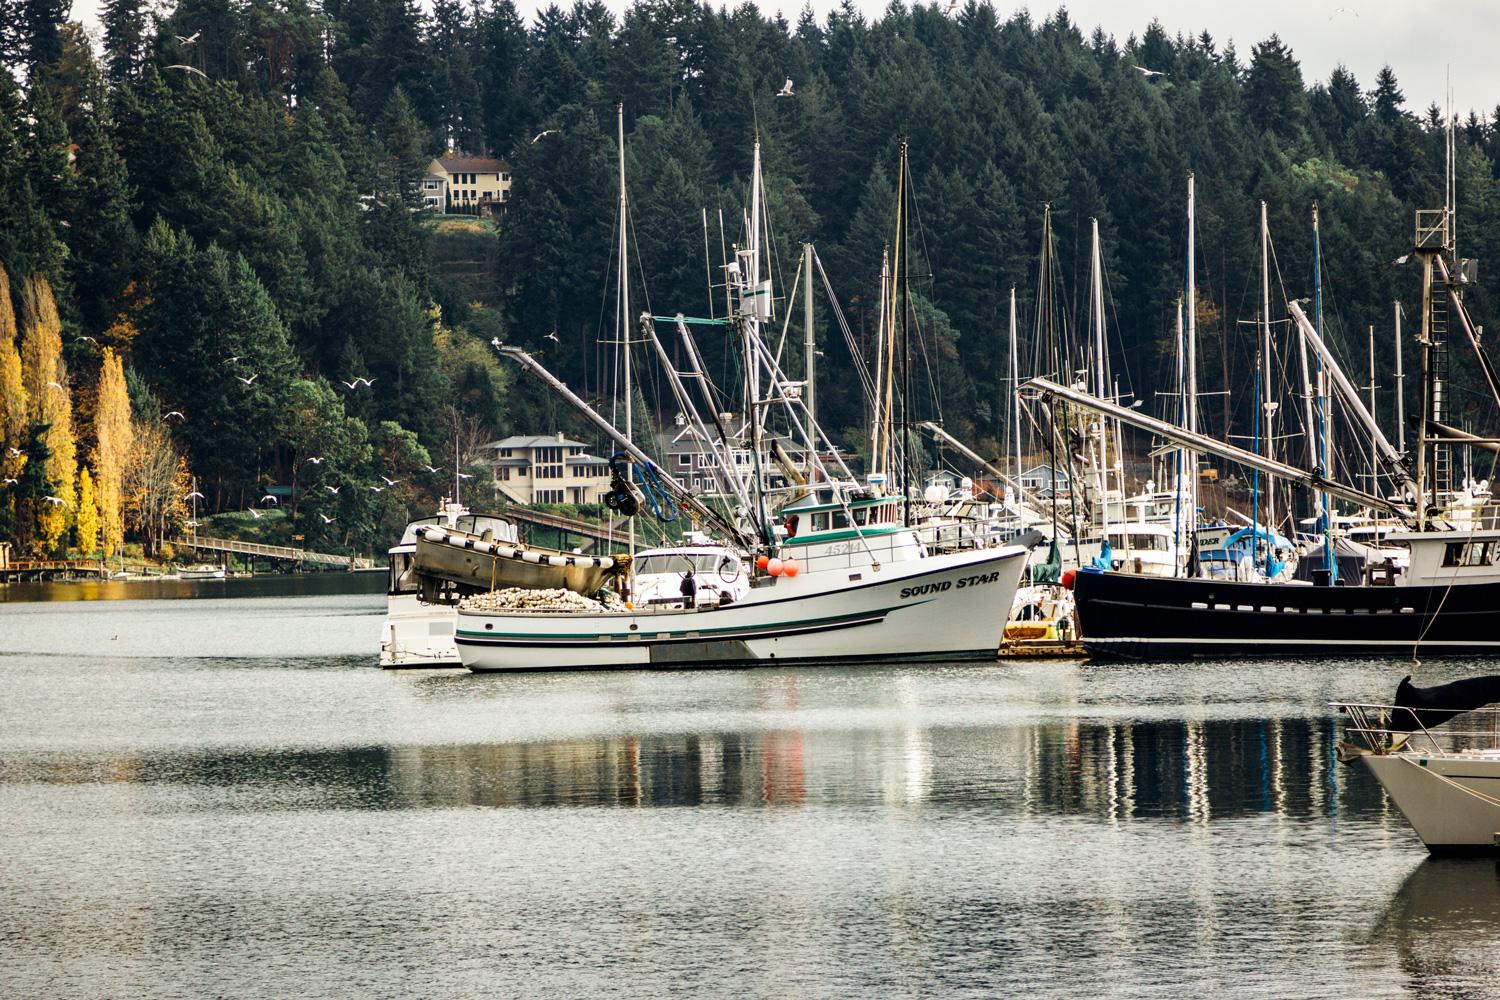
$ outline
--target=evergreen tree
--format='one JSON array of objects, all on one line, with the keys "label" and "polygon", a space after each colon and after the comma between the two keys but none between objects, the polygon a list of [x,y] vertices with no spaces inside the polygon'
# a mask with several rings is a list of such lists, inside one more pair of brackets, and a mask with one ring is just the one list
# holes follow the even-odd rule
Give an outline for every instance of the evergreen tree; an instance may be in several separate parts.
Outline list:
[{"label": "evergreen tree", "polygon": [[135,80],[143,64],[146,41],[146,6],[144,0],[104,0],[101,6],[100,19],[102,23],[106,74],[111,84],[118,86]]}]

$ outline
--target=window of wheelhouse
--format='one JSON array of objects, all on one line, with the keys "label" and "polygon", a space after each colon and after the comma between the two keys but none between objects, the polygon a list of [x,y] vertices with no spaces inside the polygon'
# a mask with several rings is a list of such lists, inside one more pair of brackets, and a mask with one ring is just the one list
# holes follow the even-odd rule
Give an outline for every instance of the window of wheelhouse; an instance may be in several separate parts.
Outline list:
[{"label": "window of wheelhouse", "polygon": [[410,573],[412,553],[389,553],[389,564],[388,595],[419,593],[420,589],[414,575]]}]

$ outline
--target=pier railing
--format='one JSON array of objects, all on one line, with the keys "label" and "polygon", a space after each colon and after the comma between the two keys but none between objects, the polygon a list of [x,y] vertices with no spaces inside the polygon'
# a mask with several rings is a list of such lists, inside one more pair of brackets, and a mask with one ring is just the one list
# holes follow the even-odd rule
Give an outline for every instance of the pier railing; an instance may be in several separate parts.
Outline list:
[{"label": "pier railing", "polygon": [[356,570],[375,568],[374,560],[366,557],[315,552],[300,548],[197,535],[187,535],[174,540],[173,545],[207,551],[225,552],[293,562],[336,566]]}]

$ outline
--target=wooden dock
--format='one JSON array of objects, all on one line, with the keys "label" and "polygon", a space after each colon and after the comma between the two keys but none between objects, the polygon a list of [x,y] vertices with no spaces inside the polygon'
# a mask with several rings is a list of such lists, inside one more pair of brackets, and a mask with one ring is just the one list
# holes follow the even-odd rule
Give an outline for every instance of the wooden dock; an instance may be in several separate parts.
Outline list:
[{"label": "wooden dock", "polygon": [[0,582],[13,582],[55,579],[102,578],[108,575],[107,567],[99,560],[25,560],[7,559],[0,567]]},{"label": "wooden dock", "polygon": [[173,540],[172,545],[206,551],[228,553],[299,564],[313,564],[345,568],[352,572],[376,569],[380,568],[372,558],[315,552],[295,547],[274,545],[198,535],[188,535]]}]

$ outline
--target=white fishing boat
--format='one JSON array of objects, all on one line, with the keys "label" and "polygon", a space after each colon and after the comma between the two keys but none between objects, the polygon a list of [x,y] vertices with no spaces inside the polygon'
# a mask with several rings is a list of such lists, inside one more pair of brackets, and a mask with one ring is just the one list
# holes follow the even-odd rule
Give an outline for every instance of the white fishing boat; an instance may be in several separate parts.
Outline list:
[{"label": "white fishing boat", "polygon": [[689,608],[669,602],[643,604],[621,610],[559,611],[486,611],[459,609],[457,641],[460,658],[473,671],[624,668],[689,665],[745,665],[775,661],[825,662],[995,659],[1005,628],[1007,614],[1030,550],[1027,543],[930,555],[914,529],[901,523],[902,501],[895,497],[838,498],[825,493],[783,510],[783,524],[790,524],[779,558],[767,560],[766,573],[755,578],[743,599]]},{"label": "white fishing boat", "polygon": [[185,580],[222,580],[226,578],[226,571],[224,567],[205,564],[184,568],[178,571],[178,578]]},{"label": "white fishing boat", "polygon": [[444,498],[437,514],[408,522],[398,544],[388,550],[389,574],[387,617],[382,630],[379,663],[384,668],[437,667],[457,667],[462,665],[454,641],[456,606],[463,589],[450,581],[429,581],[425,597],[423,583],[413,571],[413,558],[420,529],[433,527],[480,537],[485,536],[515,543],[517,529],[504,518],[473,514],[460,503]]},{"label": "white fishing boat", "polygon": [[1432,853],[1500,851],[1500,709],[1481,707],[1500,697],[1500,677],[1481,677],[1425,689],[1413,688],[1408,677],[1398,689],[1395,705],[1336,703],[1332,706],[1349,717],[1348,731],[1356,740],[1339,744],[1340,760],[1364,765],[1376,778]]}]

